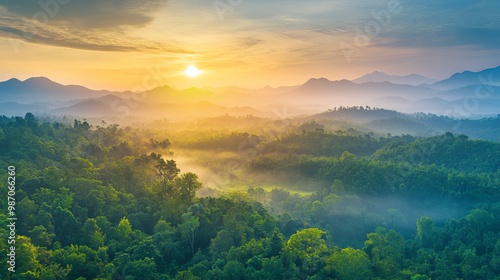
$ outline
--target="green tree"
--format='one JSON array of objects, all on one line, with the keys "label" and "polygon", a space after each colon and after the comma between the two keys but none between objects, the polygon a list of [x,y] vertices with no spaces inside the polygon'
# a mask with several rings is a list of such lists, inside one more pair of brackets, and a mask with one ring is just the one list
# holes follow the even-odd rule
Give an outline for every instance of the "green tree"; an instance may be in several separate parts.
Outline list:
[{"label": "green tree", "polygon": [[229,261],[225,266],[222,272],[222,275],[221,280],[228,280],[239,279],[243,280],[247,279],[245,272],[245,267],[241,263],[234,261]]},{"label": "green tree", "polygon": [[72,212],[66,209],[62,209],[59,205],[54,212],[54,226],[56,237],[60,240],[61,244],[65,246],[71,244],[76,243],[76,241],[80,235],[80,225],[78,221],[75,217]]},{"label": "green tree", "polygon": [[38,210],[38,206],[35,201],[31,200],[27,197],[25,197],[17,203],[17,208],[16,215],[19,221],[17,229],[20,234],[27,234],[28,229],[32,228],[35,224],[35,220],[36,214]]},{"label": "green tree", "polygon": [[146,258],[138,260],[132,261],[129,263],[128,268],[128,274],[134,276],[134,279],[140,279],[149,280],[154,279],[156,268],[155,264],[154,259],[146,257]]},{"label": "green tree", "polygon": [[378,227],[375,233],[369,233],[365,242],[364,250],[370,257],[375,275],[382,278],[392,278],[398,276],[401,269],[405,248],[405,241],[403,236],[393,230],[388,231],[384,228]]},{"label": "green tree", "polygon": [[95,250],[96,250],[100,249],[98,248],[104,246],[105,236],[102,232],[97,223],[95,219],[89,218],[91,219],[87,219],[82,227],[82,236],[83,244],[87,245],[91,248]]},{"label": "green tree", "polygon": [[187,203],[191,202],[195,196],[196,191],[200,189],[203,186],[201,182],[198,181],[198,176],[191,172],[180,175],[179,177],[175,178],[174,183],[177,194],[182,202]]},{"label": "green tree", "polygon": [[160,220],[154,228],[153,241],[155,247],[158,251],[161,258],[163,259],[162,264],[164,264],[158,268],[162,272],[172,272],[178,268],[178,264],[183,262],[184,258],[183,254],[181,252],[181,247],[180,243],[176,238],[176,230],[169,223],[164,220]]},{"label": "green tree", "polygon": [[423,247],[427,248],[431,247],[433,243],[434,231],[434,224],[432,218],[423,216],[417,220],[417,235],[418,239]]},{"label": "green tree", "polygon": [[192,256],[194,256],[194,243],[198,228],[200,225],[198,217],[193,216],[191,212],[187,212],[182,215],[182,219],[183,221],[179,226],[180,231],[187,237],[191,250]]},{"label": "green tree", "polygon": [[343,195],[345,193],[345,189],[343,184],[341,180],[335,179],[330,188],[332,193],[336,194],[337,195]]},{"label": "green tree", "polygon": [[40,279],[45,280],[63,280],[68,279],[68,276],[71,270],[71,268],[69,265],[63,268],[60,264],[56,263],[52,263],[48,264],[44,264],[40,269]]},{"label": "green tree", "polygon": [[50,247],[50,246],[55,235],[56,234],[50,233],[48,232],[46,228],[42,225],[38,225],[40,226],[35,226],[32,230],[28,231],[31,238],[32,243],[37,246],[44,247]]},{"label": "green tree", "polygon": [[129,242],[131,238],[130,236],[132,232],[132,227],[129,221],[126,217],[123,217],[120,221],[116,228],[116,234],[117,240],[118,240],[123,243],[122,244],[126,246],[126,242]]},{"label": "green tree", "polygon": [[276,257],[262,259],[262,269],[254,273],[254,279],[284,279],[285,269],[282,260],[278,256],[274,256]]},{"label": "green tree", "polygon": [[30,112],[29,112],[27,113],[26,113],[24,118],[26,123],[27,127],[34,128],[37,126],[38,126],[38,121],[36,117]]},{"label": "green tree", "polygon": [[217,255],[222,254],[226,252],[228,252],[231,247],[236,245],[234,240],[232,236],[228,230],[224,229],[217,233],[216,237],[211,240],[210,250],[213,255]]},{"label": "green tree", "polygon": [[326,271],[333,276],[334,275],[340,280],[357,280],[370,279],[372,275],[371,264],[367,254],[361,250],[357,250],[352,248],[344,248],[336,251],[327,259],[326,264],[325,271]]},{"label": "green tree", "polygon": [[158,164],[156,165],[157,171],[157,175],[161,180],[165,180],[170,181],[174,179],[180,172],[180,171],[177,167],[176,162],[173,160],[169,160],[165,161],[162,159],[160,159]]},{"label": "green tree", "polygon": [[278,231],[280,230],[276,229],[275,229],[270,239],[269,244],[269,251],[268,256],[271,257],[276,256],[280,254],[283,248],[285,243],[283,234]]},{"label": "green tree", "polygon": [[[72,245],[63,249],[58,249],[54,251],[53,256],[55,261],[63,266],[67,266],[71,267],[71,271],[69,273],[68,278],[72,279],[76,279],[78,277],[86,276],[90,272],[87,268],[87,262],[88,262],[86,254],[83,252],[81,252],[79,246],[75,245]],[[89,265],[93,265],[90,262]]]},{"label": "green tree", "polygon": [[40,267],[40,264],[37,258],[37,248],[31,242],[30,238],[23,236],[17,236],[16,241],[16,266],[15,279],[28,279],[28,275],[38,275],[37,271]]},{"label": "green tree", "polygon": [[285,248],[285,254],[291,262],[295,264],[307,275],[312,275],[321,269],[328,250],[326,240],[322,237],[326,232],[316,228],[310,228],[301,230],[291,236],[287,242]]}]

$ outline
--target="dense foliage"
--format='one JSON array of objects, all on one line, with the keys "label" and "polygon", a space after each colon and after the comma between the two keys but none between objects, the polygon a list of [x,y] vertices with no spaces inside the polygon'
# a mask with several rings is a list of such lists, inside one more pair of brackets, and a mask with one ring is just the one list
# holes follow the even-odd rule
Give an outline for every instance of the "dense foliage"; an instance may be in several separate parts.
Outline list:
[{"label": "dense foliage", "polygon": [[[320,123],[327,123],[326,120],[344,120],[349,122],[351,127],[356,124],[363,128],[378,132],[397,134],[408,134],[424,136],[432,136],[449,132],[468,135],[469,137],[493,141],[499,141],[500,129],[500,115],[485,117],[478,119],[471,118],[467,119],[461,118],[456,118],[440,115],[422,113],[406,114],[391,110],[358,106],[352,107],[344,107],[334,108],[323,113],[316,115],[307,117],[308,120],[314,120]],[[475,117],[463,113],[462,117]]]},{"label": "dense foliage", "polygon": [[427,165],[432,164],[466,172],[496,172],[500,166],[500,143],[496,143],[478,140],[470,140],[467,136],[463,135],[455,136],[449,132],[444,135],[421,139],[405,145],[398,144],[394,145],[389,145],[377,152],[376,158],[381,160],[397,162],[406,162],[414,164],[423,164]]},{"label": "dense foliage", "polygon": [[[500,274],[500,204],[496,203],[500,177],[497,158],[488,156],[500,152],[497,143],[471,141],[461,136],[446,135],[434,138],[417,139],[410,136],[379,138],[369,135],[331,134],[320,129],[283,135],[274,139],[242,133],[235,133],[186,141],[185,147],[201,149],[238,149],[241,143],[253,141],[257,152],[239,171],[251,173],[288,172],[292,178],[306,178],[318,183],[312,195],[291,194],[287,189],[266,190],[260,187],[250,187],[246,193],[230,193],[217,197],[199,197],[194,194],[203,187],[196,174],[182,172],[169,157],[173,143],[153,131],[108,125],[91,126],[88,122],[75,120],[71,125],[59,122],[41,122],[28,112],[25,118],[0,118],[0,165],[4,171],[11,165],[16,166],[17,208],[16,272],[8,275],[6,254],[1,255],[0,279],[277,279],[493,279]],[[400,205],[393,203],[383,209],[374,201],[389,197],[415,202],[411,207],[445,204],[451,209],[457,204],[466,205],[466,214],[449,219],[435,215],[412,216]],[[429,141],[436,144],[435,152],[450,158],[427,155],[425,160],[417,162],[406,159]],[[0,234],[7,237],[6,216],[2,210]],[[6,183],[8,174],[1,172],[0,179]],[[7,200],[2,198],[1,207],[7,209]],[[5,253],[7,243],[2,241],[0,248]]]}]

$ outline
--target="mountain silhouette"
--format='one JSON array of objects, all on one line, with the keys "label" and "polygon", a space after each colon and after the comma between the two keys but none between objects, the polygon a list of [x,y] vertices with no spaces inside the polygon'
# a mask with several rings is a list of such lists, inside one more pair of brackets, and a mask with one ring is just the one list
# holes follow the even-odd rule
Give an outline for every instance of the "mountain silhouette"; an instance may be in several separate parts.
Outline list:
[{"label": "mountain silhouette", "polygon": [[76,85],[62,85],[51,80],[45,77],[34,77],[21,81],[15,78],[0,83],[0,100],[3,102],[14,102],[28,104],[26,103],[42,102],[67,101],[77,99],[95,98],[114,93],[109,91],[104,90],[98,91],[89,89],[85,87]]},{"label": "mountain silhouette", "polygon": [[381,82],[389,82],[393,84],[401,84],[417,86],[423,84],[432,84],[438,81],[438,80],[433,79],[423,76],[415,74],[412,74],[404,76],[391,75],[377,71],[365,75],[359,78],[352,80],[352,82],[356,83]]},{"label": "mountain silhouette", "polygon": [[468,71],[457,73],[448,78],[449,79],[442,80],[431,85],[432,88],[444,90],[449,90],[474,85],[491,85],[500,86],[500,66],[495,68],[491,68],[476,72]]},{"label": "mountain silhouette", "polygon": [[[246,89],[238,87],[177,89],[167,84],[139,93],[94,90],[78,85],[63,85],[44,77],[34,77],[22,81],[16,78],[0,82],[0,108],[3,114],[12,115],[20,115],[27,110],[41,113],[85,115],[86,112],[95,116],[123,112],[128,112],[133,115],[151,116],[155,114],[174,116],[174,112],[179,115],[196,115],[196,113],[212,115],[222,112],[240,115],[247,113],[262,116],[289,116],[314,113],[334,107],[345,106],[372,106],[392,109],[408,113],[417,112],[456,115],[465,104],[470,106],[472,97],[476,107],[471,113],[469,109],[465,114],[486,115],[498,114],[498,107],[500,103],[500,66],[477,72],[466,71],[454,74],[450,78],[431,84],[415,85],[428,78],[419,75],[395,76],[376,71],[353,81],[339,80],[333,81],[323,77],[309,79],[303,84],[273,88],[269,87],[258,89]],[[398,84],[406,79],[409,84]],[[477,96],[478,88],[481,95]],[[170,110],[168,114],[163,112]]]}]

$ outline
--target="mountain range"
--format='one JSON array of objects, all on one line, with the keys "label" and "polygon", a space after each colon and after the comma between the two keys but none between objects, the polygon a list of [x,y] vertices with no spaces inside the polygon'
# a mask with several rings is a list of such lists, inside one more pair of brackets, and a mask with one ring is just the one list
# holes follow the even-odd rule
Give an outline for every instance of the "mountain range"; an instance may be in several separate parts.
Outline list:
[{"label": "mountain range", "polygon": [[201,117],[225,114],[277,117],[276,111],[286,111],[286,117],[315,113],[339,106],[372,106],[393,109],[408,113],[421,112],[465,118],[480,115],[497,115],[500,107],[500,66],[476,72],[466,71],[455,74],[446,79],[438,81],[415,74],[404,76],[389,75],[381,72],[374,72],[352,81],[346,80],[331,81],[325,78],[313,78],[300,85],[274,88],[268,87],[256,90],[235,87],[178,89],[165,85],[140,93],[93,90],[79,85],[62,85],[44,77],[36,77],[21,81],[14,78],[0,83],[0,115],[23,115],[28,112],[101,118],[123,114],[130,117],[157,117],[170,118]]},{"label": "mountain range", "polygon": [[406,76],[389,75],[385,73],[377,71],[365,75],[359,78],[352,80],[355,83],[381,82],[389,82],[393,84],[400,84],[411,85],[416,86],[424,84],[432,84],[438,82],[438,80],[433,79],[419,75],[415,74],[406,75]]}]

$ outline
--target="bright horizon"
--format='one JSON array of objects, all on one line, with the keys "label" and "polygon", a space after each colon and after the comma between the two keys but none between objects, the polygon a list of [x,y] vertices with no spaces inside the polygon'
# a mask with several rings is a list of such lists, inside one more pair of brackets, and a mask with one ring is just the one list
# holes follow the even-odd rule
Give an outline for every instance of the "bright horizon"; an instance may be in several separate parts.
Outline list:
[{"label": "bright horizon", "polygon": [[[500,3],[491,1],[446,1],[415,4],[409,1],[362,1],[354,3],[339,1],[287,1],[286,6],[279,1],[174,1],[151,1],[140,6],[115,0],[93,1],[47,1],[53,5],[43,7],[32,1],[24,0],[13,2],[0,0],[0,60],[2,64],[1,81],[13,78],[23,79],[42,76],[62,84],[75,84],[91,88],[123,91],[167,85],[179,88],[236,86],[255,89],[259,88],[298,85],[312,78],[324,77],[330,80],[354,79],[375,71],[396,75],[417,74],[436,79],[443,79],[464,70],[478,71],[500,65],[500,20],[496,13]],[[200,75],[188,76],[185,72],[189,66],[196,67]]]},{"label": "bright horizon", "polygon": [[[106,88],[96,88],[79,83],[72,82],[68,83],[65,83],[46,76],[29,76],[24,78],[15,77],[11,77],[6,79],[1,79],[0,82],[4,82],[12,79],[16,79],[24,82],[25,81],[32,78],[46,78],[56,83],[60,84],[64,86],[82,86],[87,88],[91,90],[97,90],[95,91],[103,90],[114,91],[118,92],[123,91],[133,91],[133,88],[120,89]],[[214,88],[235,87],[240,87],[245,89],[252,90],[264,89],[268,87],[274,88],[283,87],[287,87],[300,86],[304,84],[311,79],[316,79],[327,78],[325,77],[310,77],[306,79],[308,80],[298,81],[295,83],[274,86],[268,85],[257,87],[249,87],[233,85],[231,84],[212,87]],[[414,74],[422,76],[428,78],[434,79],[438,81],[448,78],[454,74],[459,73],[466,71],[469,71],[469,69],[464,69],[464,70],[452,73],[448,75],[443,78],[436,78],[423,75],[417,73],[413,73],[398,75],[390,73],[386,73],[381,71],[375,70],[373,72],[367,73],[348,79],[344,78],[334,79],[328,79],[332,81],[348,80],[351,81],[360,78],[365,75],[371,74],[376,71],[392,76],[404,76]],[[188,65],[188,68],[180,71],[180,73],[176,73],[180,76],[184,75],[191,80],[194,81],[198,78],[198,76],[203,74],[203,71],[196,69],[197,73],[192,76],[187,72],[194,71],[191,67],[193,65]],[[179,90],[182,90],[192,88],[211,88],[211,86],[207,86],[203,85],[198,86],[188,85],[184,87],[179,87],[174,85],[166,84],[160,84],[157,86],[149,88],[145,88],[145,90],[151,90],[158,87],[169,86]],[[486,70],[484,69],[478,69],[477,71]],[[498,65],[490,68],[495,68],[499,66]],[[139,87],[134,88],[138,89]]]}]

